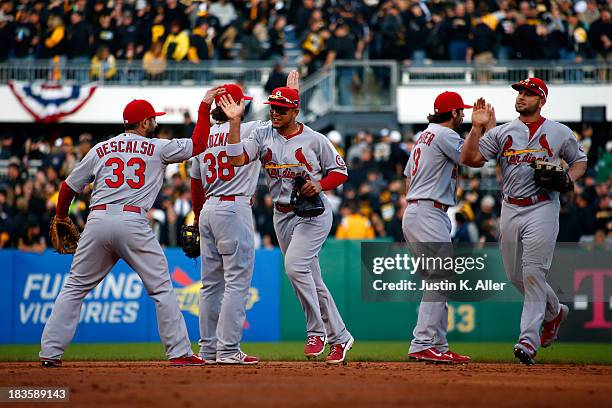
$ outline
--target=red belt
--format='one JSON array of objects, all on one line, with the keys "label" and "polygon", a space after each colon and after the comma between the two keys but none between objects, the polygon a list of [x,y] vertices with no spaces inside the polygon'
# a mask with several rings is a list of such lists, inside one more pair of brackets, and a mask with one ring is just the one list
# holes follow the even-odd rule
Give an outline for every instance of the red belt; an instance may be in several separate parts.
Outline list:
[{"label": "red belt", "polygon": [[434,207],[440,209],[445,212],[448,210],[449,206],[443,204],[439,202],[431,200],[408,200],[408,204],[415,204],[419,202],[420,201],[432,201]]},{"label": "red belt", "polygon": [[288,213],[292,211],[294,206],[286,204],[275,203],[275,208],[279,211],[283,213]]},{"label": "red belt", "polygon": [[506,197],[506,201],[511,204],[516,205],[522,207],[530,206],[538,203],[544,201],[550,200],[550,195],[543,193],[535,196],[520,198],[509,197],[511,196]]},{"label": "red belt", "polygon": [[[125,205],[124,204],[123,209],[124,212],[128,212],[141,213],[142,209],[140,207],[129,205]],[[97,210],[106,210],[108,205],[104,204],[100,204],[102,205],[97,205],[90,208],[90,211]]]},{"label": "red belt", "polygon": [[235,202],[236,200],[235,196],[220,196],[218,197],[220,201],[228,201]]}]

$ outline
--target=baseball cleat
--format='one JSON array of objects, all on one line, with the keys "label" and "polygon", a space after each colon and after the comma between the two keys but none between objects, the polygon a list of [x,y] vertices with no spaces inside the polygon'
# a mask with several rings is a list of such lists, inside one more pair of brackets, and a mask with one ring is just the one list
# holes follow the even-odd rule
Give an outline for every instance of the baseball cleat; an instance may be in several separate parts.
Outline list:
[{"label": "baseball cleat", "polygon": [[52,359],[42,358],[40,359],[41,367],[46,368],[58,368],[62,366],[62,364],[61,360],[57,359]]},{"label": "baseball cleat", "polygon": [[314,358],[314,357],[318,356],[324,352],[327,341],[326,337],[322,336],[308,336],[306,344],[304,350],[304,354],[310,359]]},{"label": "baseball cleat", "polygon": [[443,353],[439,351],[434,347],[427,348],[428,349],[413,353],[409,353],[409,359],[414,360],[427,362],[431,363],[448,364],[452,364],[456,361],[448,354],[450,352]]},{"label": "baseball cleat", "polygon": [[169,360],[171,366],[201,366],[205,364],[205,360],[198,355],[191,355],[177,358],[173,358]]},{"label": "baseball cleat", "polygon": [[520,362],[528,366],[535,365],[535,360],[536,352],[533,347],[528,344],[524,342],[518,342],[514,347],[514,354],[516,358],[520,360]]},{"label": "baseball cleat", "polygon": [[226,365],[254,365],[259,363],[258,357],[250,356],[240,350],[237,353],[229,357],[217,358],[216,361],[217,364]]},{"label": "baseball cleat", "polygon": [[327,364],[337,364],[344,363],[347,353],[352,347],[354,343],[354,338],[351,336],[347,342],[343,343],[335,344],[330,346],[330,352],[326,360]]},{"label": "baseball cleat", "polygon": [[454,352],[449,349],[443,355],[446,357],[450,357],[452,360],[454,364],[464,364],[468,363],[471,359],[471,357],[466,355],[461,355]]},{"label": "baseball cleat", "polygon": [[200,357],[204,362],[205,365],[215,365],[217,364],[216,359],[215,357],[211,358],[207,358],[200,355]]},{"label": "baseball cleat", "polygon": [[558,314],[552,321],[548,322],[544,322],[542,326],[542,330],[540,340],[541,346],[545,348],[549,346],[557,339],[559,330],[562,323],[566,320],[569,313],[569,307],[560,303],[560,310]]}]

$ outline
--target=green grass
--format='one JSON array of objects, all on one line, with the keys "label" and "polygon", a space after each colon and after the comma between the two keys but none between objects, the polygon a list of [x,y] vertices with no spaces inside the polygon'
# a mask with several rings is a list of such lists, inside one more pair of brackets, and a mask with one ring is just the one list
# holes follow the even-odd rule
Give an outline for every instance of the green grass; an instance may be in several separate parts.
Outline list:
[{"label": "green grass", "polygon": [[[121,360],[165,360],[163,349],[160,343],[126,343],[122,344],[74,344],[69,347],[64,356],[64,360],[82,361],[87,360],[98,361]],[[608,364],[612,364],[612,344],[600,343],[564,343],[560,342],[547,349],[541,349],[538,353],[538,363]],[[406,361],[408,342],[385,342],[357,341],[349,356],[351,361]],[[264,361],[303,361],[303,342],[283,342],[279,343],[243,343],[243,350],[257,356]],[[514,362],[511,343],[464,343],[454,342],[452,346],[454,351],[472,356],[474,362]],[[36,361],[38,357],[39,345],[0,345],[0,361]],[[197,344],[193,344],[193,349],[197,351]]]}]

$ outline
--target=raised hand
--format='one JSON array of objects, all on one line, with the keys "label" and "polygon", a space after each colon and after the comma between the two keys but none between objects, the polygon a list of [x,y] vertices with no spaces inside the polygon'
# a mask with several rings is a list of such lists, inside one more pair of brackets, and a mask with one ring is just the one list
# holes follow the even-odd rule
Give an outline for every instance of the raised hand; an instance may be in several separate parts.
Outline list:
[{"label": "raised hand", "polygon": [[490,104],[487,104],[487,110],[489,110],[490,114],[489,122],[485,125],[485,131],[487,131],[491,129],[496,126],[496,119],[494,107]]},{"label": "raised hand", "polygon": [[288,87],[299,91],[299,72],[295,70],[293,70],[289,72],[286,85]]},{"label": "raised hand", "polygon": [[212,88],[207,91],[202,101],[211,106],[213,102],[215,97],[220,94],[226,91],[225,90],[222,86],[218,86],[213,88]]},{"label": "raised hand", "polygon": [[486,127],[491,119],[492,112],[492,108],[490,104],[488,106],[484,98],[480,98],[473,104],[472,121],[472,126],[477,127]]},{"label": "raised hand", "polygon": [[229,120],[236,119],[241,119],[244,114],[245,104],[244,100],[242,98],[237,104],[233,99],[228,93],[227,95],[222,95],[219,102],[219,105]]}]

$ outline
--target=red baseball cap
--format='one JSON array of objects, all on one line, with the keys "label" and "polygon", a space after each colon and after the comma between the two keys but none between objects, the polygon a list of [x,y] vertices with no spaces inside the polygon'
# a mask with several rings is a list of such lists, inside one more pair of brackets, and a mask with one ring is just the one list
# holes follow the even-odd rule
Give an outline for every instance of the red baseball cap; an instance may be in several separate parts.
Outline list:
[{"label": "red baseball cap", "polygon": [[434,103],[434,113],[437,114],[449,112],[455,109],[468,109],[472,108],[472,105],[468,105],[463,102],[462,98],[459,94],[455,92],[445,91],[437,96]]},{"label": "red baseball cap", "polygon": [[268,97],[268,101],[263,103],[266,104],[297,109],[300,104],[300,99],[299,92],[293,88],[285,87],[280,87],[273,90],[272,94]]},{"label": "red baseball cap", "polygon": [[166,114],[166,112],[156,112],[152,105],[148,101],[140,99],[136,99],[138,100],[133,100],[125,106],[123,113],[124,124],[137,123],[146,119],[153,117],[161,116]]},{"label": "red baseball cap", "polygon": [[546,83],[542,80],[536,77],[532,77],[520,81],[517,83],[512,84],[512,88],[518,91],[521,89],[525,89],[533,92],[537,94],[543,98],[547,98],[548,90]]},{"label": "red baseball cap", "polygon": [[249,96],[245,96],[242,90],[238,85],[232,84],[225,84],[221,87],[226,91],[216,96],[215,97],[215,101],[217,105],[220,101],[221,97],[227,94],[229,94],[236,103],[239,103],[241,99],[248,100],[252,100],[253,98]]}]

